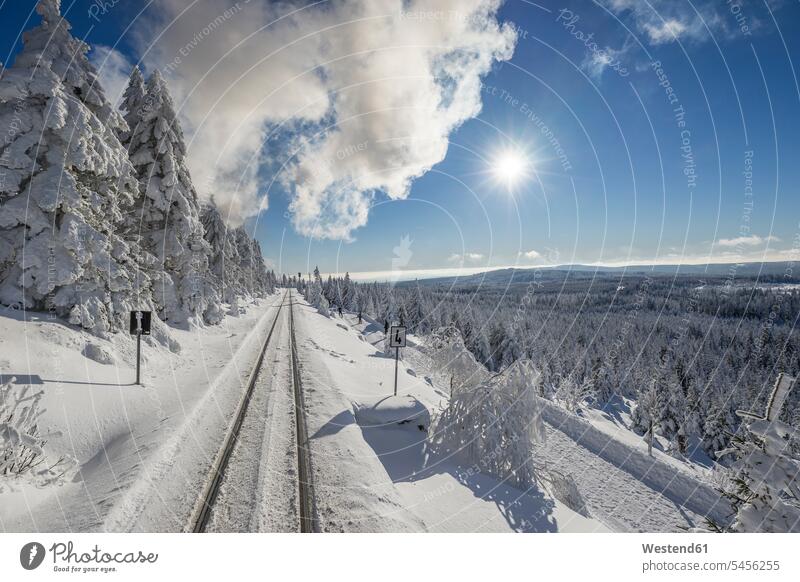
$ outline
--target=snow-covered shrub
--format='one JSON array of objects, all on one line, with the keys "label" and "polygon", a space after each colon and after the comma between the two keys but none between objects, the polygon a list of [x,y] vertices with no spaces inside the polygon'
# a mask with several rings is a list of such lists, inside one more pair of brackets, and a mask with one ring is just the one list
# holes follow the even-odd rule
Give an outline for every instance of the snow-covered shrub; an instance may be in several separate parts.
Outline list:
[{"label": "snow-covered shrub", "polygon": [[477,361],[472,353],[465,345],[462,335],[454,326],[450,325],[435,331],[426,338],[424,350],[431,360],[431,371],[437,375],[442,375],[452,394],[456,393],[460,390],[473,388],[487,381],[491,375],[485,367]]},{"label": "snow-covered shrub", "polygon": [[44,411],[40,406],[44,391],[33,391],[28,385],[14,385],[13,379],[0,387],[0,492],[4,490],[4,485],[11,485],[13,480],[24,478],[39,486],[59,483],[74,466],[74,460],[63,457],[55,460],[48,459],[44,449],[48,438],[61,436],[57,433],[41,433],[39,425],[40,418]]},{"label": "snow-covered shrub", "polygon": [[522,489],[527,489],[535,483],[535,472],[533,462],[533,442],[544,440],[544,432],[537,392],[540,375],[530,360],[518,360],[501,373],[491,377],[476,387],[468,387],[462,383],[454,391],[447,406],[435,421],[432,433],[431,446],[433,452],[455,459],[467,465],[478,467],[483,471],[498,478],[506,480]]},{"label": "snow-covered shrub", "polygon": [[206,323],[211,325],[215,325],[221,322],[224,318],[225,314],[223,309],[220,303],[216,301],[210,302],[203,315],[203,318]]},{"label": "snow-covered shrub", "polygon": [[589,512],[585,502],[574,479],[570,474],[566,474],[549,467],[537,467],[537,476],[551,495],[574,511],[586,517],[589,517]]},{"label": "snow-covered shrub", "polygon": [[632,412],[632,427],[634,431],[641,435],[646,435],[656,425],[657,410],[658,400],[654,384],[651,384],[639,392],[637,400]]},{"label": "snow-covered shrub", "polygon": [[736,513],[734,520],[728,529],[738,532],[800,532],[800,488],[797,481],[800,476],[800,464],[787,454],[789,438],[795,431],[791,426],[777,420],[758,419],[746,421],[731,442],[731,449],[718,452],[720,456],[731,452],[735,454],[736,460],[732,469],[730,480],[722,492],[730,501]]},{"label": "snow-covered shrub", "polygon": [[232,316],[237,316],[241,314],[243,310],[241,306],[240,301],[238,296],[232,296],[229,306],[228,314]]},{"label": "snow-covered shrub", "polygon": [[572,412],[576,411],[589,395],[591,391],[591,384],[584,381],[579,381],[574,374],[568,374],[560,379],[558,386],[555,392],[555,399],[561,403],[566,409]]}]

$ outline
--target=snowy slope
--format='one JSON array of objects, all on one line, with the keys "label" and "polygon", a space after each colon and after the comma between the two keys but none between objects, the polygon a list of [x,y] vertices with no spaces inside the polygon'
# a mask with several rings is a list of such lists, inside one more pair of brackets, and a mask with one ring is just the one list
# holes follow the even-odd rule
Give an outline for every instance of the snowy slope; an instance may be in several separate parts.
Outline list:
[{"label": "snowy slope", "polygon": [[[377,427],[361,427],[355,422],[354,407],[393,394],[394,360],[383,356],[371,343],[381,344],[375,324],[356,325],[353,316],[326,318],[307,305],[297,304],[296,309],[296,331],[308,412],[317,518],[322,531],[605,531],[606,527],[599,521],[582,516],[540,491],[522,492],[476,471],[443,462],[427,462],[423,446],[425,434],[413,425]],[[399,393],[412,396],[431,409],[437,408],[445,396],[401,361],[399,373]]]},{"label": "snowy slope", "polygon": [[[48,454],[74,456],[78,462],[78,473],[62,486],[39,491],[23,485],[0,494],[0,531],[180,531],[195,500],[203,476],[213,459],[274,312],[278,294],[249,306],[246,314],[226,318],[222,325],[200,329],[171,331],[182,347],[179,355],[157,346],[144,345],[143,387],[132,385],[135,344],[126,334],[116,334],[106,341],[42,314],[29,314],[26,322],[15,311],[0,314],[0,372],[5,377],[14,376],[44,390],[45,422],[49,429],[63,431],[63,436],[48,443]],[[115,358],[111,364],[101,364],[82,355],[88,345]]]},{"label": "snowy slope", "polygon": [[700,478],[699,474],[662,459],[667,455],[651,457],[645,452],[625,441],[613,437],[593,424],[543,400],[543,417],[548,426],[548,441],[540,448],[542,456],[554,467],[572,473],[578,482],[582,492],[589,497],[589,506],[594,507],[616,523],[620,529],[651,532],[676,530],[704,526],[706,517],[711,517],[718,523],[724,523],[731,512],[730,506],[709,483]]}]

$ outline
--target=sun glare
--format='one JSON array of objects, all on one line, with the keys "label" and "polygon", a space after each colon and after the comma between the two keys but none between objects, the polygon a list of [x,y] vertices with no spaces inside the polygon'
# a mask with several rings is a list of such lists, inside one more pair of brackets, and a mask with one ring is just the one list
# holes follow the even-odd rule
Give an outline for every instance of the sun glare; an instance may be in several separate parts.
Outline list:
[{"label": "sun glare", "polygon": [[517,182],[527,174],[529,162],[521,152],[513,150],[508,150],[503,152],[494,160],[492,171],[497,179],[510,187],[514,186]]}]

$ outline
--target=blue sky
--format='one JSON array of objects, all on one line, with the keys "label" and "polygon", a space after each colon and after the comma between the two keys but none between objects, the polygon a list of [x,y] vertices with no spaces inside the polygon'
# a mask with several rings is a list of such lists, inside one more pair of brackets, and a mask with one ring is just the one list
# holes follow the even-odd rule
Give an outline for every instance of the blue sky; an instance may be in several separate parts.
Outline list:
[{"label": "blue sky", "polygon": [[[291,216],[299,175],[277,176],[297,138],[307,130],[295,114],[278,132],[267,130],[268,144],[243,139],[239,151],[261,156],[251,169],[258,197],[268,193],[268,208],[246,222],[261,242],[266,256],[283,272],[306,271],[318,265],[323,272],[350,271],[381,279],[399,271],[406,277],[507,266],[576,263],[626,264],[791,259],[796,253],[800,216],[799,174],[800,94],[794,63],[800,51],[800,6],[795,2],[637,2],[629,0],[536,3],[510,0],[501,7],[496,19],[514,26],[517,37],[510,60],[496,60],[482,73],[481,110],[447,133],[447,155],[412,181],[403,196],[387,197],[379,188],[369,193],[372,203],[366,224],[352,229],[347,240],[304,236]],[[140,60],[146,69],[164,65],[164,51],[147,50],[154,30],[166,37],[185,33],[167,26],[158,31],[160,5],[141,2],[99,3],[63,0],[62,5],[77,34],[94,46],[113,47],[113,59],[103,59],[102,77],[114,86],[112,60],[122,69]],[[34,1],[0,2],[3,61],[10,66],[19,47],[18,34],[39,19],[31,12]],[[525,172],[511,186],[496,176],[497,162],[510,154],[524,160]],[[203,86],[193,93],[176,88],[176,99],[189,113]],[[190,156],[220,146],[199,138],[190,145]],[[208,51],[228,29],[202,39]],[[312,121],[315,127],[332,116],[329,110]],[[217,13],[235,3],[216,2]]]}]

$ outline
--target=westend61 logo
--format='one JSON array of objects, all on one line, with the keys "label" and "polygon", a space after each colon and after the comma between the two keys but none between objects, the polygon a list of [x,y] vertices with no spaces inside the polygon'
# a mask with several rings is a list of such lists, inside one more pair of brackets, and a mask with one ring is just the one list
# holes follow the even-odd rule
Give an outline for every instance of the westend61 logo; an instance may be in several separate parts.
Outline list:
[{"label": "westend61 logo", "polygon": [[97,544],[87,551],[75,551],[74,545],[71,540],[66,543],[56,542],[47,551],[41,543],[35,542],[30,542],[24,545],[20,552],[20,563],[25,570],[34,570],[42,564],[48,551],[52,557],[54,572],[78,572],[85,573],[98,572],[107,573],[116,571],[116,564],[151,564],[157,562],[159,555],[155,553],[146,553],[141,551],[129,552],[107,552],[100,548]]}]

